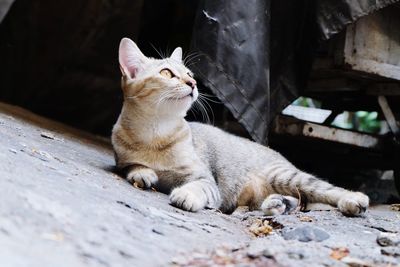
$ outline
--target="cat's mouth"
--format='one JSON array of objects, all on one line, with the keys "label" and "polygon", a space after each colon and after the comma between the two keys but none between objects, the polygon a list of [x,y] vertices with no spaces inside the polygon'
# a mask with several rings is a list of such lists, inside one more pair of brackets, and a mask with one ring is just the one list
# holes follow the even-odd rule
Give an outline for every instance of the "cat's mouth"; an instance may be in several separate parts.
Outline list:
[{"label": "cat's mouth", "polygon": [[170,100],[185,100],[190,98],[192,99],[194,97],[193,92],[189,92],[191,93],[182,96],[172,97],[171,96]]}]

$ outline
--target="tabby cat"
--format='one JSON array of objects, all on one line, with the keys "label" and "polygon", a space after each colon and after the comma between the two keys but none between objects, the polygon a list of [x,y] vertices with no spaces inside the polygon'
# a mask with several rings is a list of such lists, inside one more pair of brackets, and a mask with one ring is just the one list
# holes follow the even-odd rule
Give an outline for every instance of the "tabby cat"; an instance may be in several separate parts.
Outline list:
[{"label": "tabby cat", "polygon": [[124,98],[122,111],[112,131],[112,142],[115,152],[117,167],[126,171],[126,179],[144,189],[153,187],[162,192],[168,193],[171,204],[184,210],[197,211],[206,207],[218,209],[227,213],[232,212],[238,205],[246,205],[253,209],[260,209],[269,215],[286,213],[297,206],[297,198],[310,201],[330,204],[337,207],[343,214],[355,216],[364,213],[369,204],[369,198],[362,193],[349,191],[332,185],[298,169],[277,152],[251,141],[225,132],[215,127],[200,123],[188,122],[184,119],[187,112],[198,97],[198,90],[192,72],[184,65],[181,48],[177,47],[169,58],[157,59],[146,57],[132,40],[123,37],[119,50],[119,61],[122,74],[122,87]]}]

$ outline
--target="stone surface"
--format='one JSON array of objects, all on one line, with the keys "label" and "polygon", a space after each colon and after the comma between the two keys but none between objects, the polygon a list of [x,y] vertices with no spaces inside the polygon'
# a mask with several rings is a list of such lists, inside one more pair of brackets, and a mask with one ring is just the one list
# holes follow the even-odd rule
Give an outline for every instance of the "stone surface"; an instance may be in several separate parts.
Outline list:
[{"label": "stone surface", "polygon": [[0,259],[8,264],[4,266],[123,266],[141,262],[142,266],[159,265],[169,262],[173,255],[198,248],[214,248],[220,243],[237,244],[248,239],[248,234],[233,218],[211,211],[204,211],[197,213],[189,213],[170,206],[166,195],[149,191],[138,190],[110,171],[114,164],[113,154],[109,142],[43,119],[20,110],[1,105],[0,124]]},{"label": "stone surface", "polygon": [[[345,217],[334,209],[313,210],[307,213],[297,212],[290,215],[267,217],[260,212],[251,212],[239,209],[233,215],[224,215],[217,211],[207,210],[196,213],[185,212],[169,205],[167,196],[157,192],[136,189],[119,176],[112,172],[114,163],[112,150],[108,140],[84,133],[37,116],[16,107],[0,104],[0,252],[1,266],[13,267],[20,266],[40,267],[55,266],[186,266],[196,264],[220,266],[236,263],[245,266],[347,266],[353,262],[361,262],[371,266],[399,266],[398,246],[381,247],[376,240],[381,233],[400,234],[400,213],[384,206],[368,210],[365,216],[356,218]],[[321,229],[331,237],[320,242],[301,242],[297,240],[285,240],[282,235],[287,230],[304,228]],[[265,237],[256,237],[248,230],[255,220],[269,221],[265,224],[273,228]],[[350,254],[340,260],[331,257],[332,250],[343,248]]]}]

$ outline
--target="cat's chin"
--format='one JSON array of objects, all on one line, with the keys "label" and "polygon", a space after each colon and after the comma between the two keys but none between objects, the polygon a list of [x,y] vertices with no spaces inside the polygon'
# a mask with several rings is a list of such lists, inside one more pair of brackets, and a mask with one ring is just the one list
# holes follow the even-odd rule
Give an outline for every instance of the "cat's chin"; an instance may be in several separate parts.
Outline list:
[{"label": "cat's chin", "polygon": [[177,97],[169,98],[170,101],[190,101],[188,100],[192,101],[194,97],[193,96],[192,94],[188,94],[188,95],[180,97]]},{"label": "cat's chin", "polygon": [[190,106],[195,100],[194,96],[190,95],[188,95],[178,98],[171,98],[169,99],[171,104],[176,105],[180,105],[178,106],[184,105],[184,106],[188,105]]},{"label": "cat's chin", "polygon": [[186,116],[186,113],[190,108],[194,101],[194,99],[192,96],[188,95],[180,98],[172,98],[165,104],[168,104],[164,107],[166,112],[166,113],[171,114],[182,116]]}]

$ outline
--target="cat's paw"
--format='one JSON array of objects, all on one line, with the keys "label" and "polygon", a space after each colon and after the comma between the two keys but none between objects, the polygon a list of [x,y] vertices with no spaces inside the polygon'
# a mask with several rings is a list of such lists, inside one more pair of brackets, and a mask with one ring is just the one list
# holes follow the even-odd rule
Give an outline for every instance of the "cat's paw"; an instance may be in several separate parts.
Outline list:
[{"label": "cat's paw", "polygon": [[143,168],[143,169],[134,170],[128,173],[126,179],[131,183],[136,185],[140,188],[148,189],[149,188],[153,185],[157,183],[158,179],[158,177],[156,173],[151,169],[147,168]]},{"label": "cat's paw", "polygon": [[207,204],[207,198],[203,191],[199,188],[195,188],[187,183],[186,185],[174,189],[169,196],[170,202],[172,205],[185,210],[194,212],[204,208]]},{"label": "cat's paw", "polygon": [[296,198],[288,196],[283,196],[279,194],[271,194],[264,200],[261,206],[261,210],[263,211],[265,215],[271,216],[275,215],[286,214],[290,212],[296,208],[298,200]]},{"label": "cat's paw", "polygon": [[339,199],[337,206],[340,211],[344,214],[350,216],[357,216],[362,214],[365,212],[369,205],[369,198],[365,194],[358,192],[349,192]]}]

